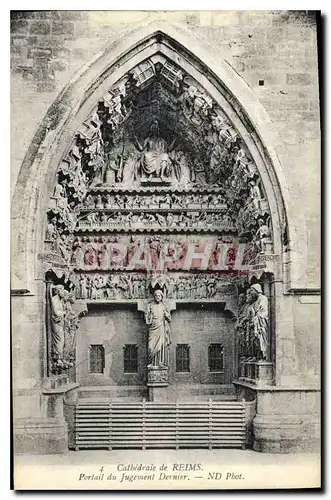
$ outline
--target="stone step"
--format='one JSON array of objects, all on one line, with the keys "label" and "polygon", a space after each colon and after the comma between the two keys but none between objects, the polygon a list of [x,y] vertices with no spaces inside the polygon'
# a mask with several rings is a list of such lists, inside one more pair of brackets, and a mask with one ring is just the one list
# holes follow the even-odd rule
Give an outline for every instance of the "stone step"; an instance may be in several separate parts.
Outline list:
[{"label": "stone step", "polygon": [[[181,384],[175,384],[168,387],[174,395],[174,400],[183,401],[207,401],[211,399],[215,401],[234,401],[237,399],[233,386],[229,385],[206,384],[206,385],[199,384],[195,385]],[[78,395],[79,399],[86,398],[96,400],[110,399],[113,401],[123,401],[123,399],[129,402],[141,401],[144,399],[148,400],[148,388],[145,386],[84,386],[79,388]]]}]

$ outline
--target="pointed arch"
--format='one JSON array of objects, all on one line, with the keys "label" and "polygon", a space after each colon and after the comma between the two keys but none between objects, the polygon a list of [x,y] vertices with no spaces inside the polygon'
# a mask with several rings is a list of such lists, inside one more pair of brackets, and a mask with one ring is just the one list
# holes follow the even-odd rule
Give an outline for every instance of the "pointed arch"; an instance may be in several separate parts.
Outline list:
[{"label": "pointed arch", "polygon": [[[305,265],[306,235],[304,224],[293,211],[289,192],[280,162],[276,153],[278,140],[268,115],[246,83],[224,59],[216,61],[201,47],[200,42],[180,27],[155,23],[143,28],[135,28],[127,32],[114,44],[98,55],[76,74],[49,109],[37,131],[22,164],[14,194],[12,207],[13,227],[13,252],[14,256],[12,280],[13,288],[35,290],[35,280],[41,277],[38,257],[43,251],[43,237],[45,229],[45,215],[54,184],[58,165],[65,154],[77,129],[109,88],[133,67],[142,62],[147,58],[159,53],[172,60],[204,88],[224,111],[240,134],[255,162],[264,185],[271,212],[274,244],[274,253],[280,256],[277,279],[285,282],[288,289],[294,287],[297,269]],[[289,276],[285,269],[291,260],[289,251],[285,254],[281,238],[286,224],[288,232],[291,251],[299,254],[300,258],[291,266]]]}]

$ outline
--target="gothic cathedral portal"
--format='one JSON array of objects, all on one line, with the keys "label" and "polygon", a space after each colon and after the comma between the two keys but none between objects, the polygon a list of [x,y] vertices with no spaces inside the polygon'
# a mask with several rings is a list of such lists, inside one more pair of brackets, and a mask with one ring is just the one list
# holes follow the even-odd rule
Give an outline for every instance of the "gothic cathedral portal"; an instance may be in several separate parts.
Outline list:
[{"label": "gothic cathedral portal", "polygon": [[[100,386],[116,396],[128,393],[151,400],[180,398],[184,399],[218,397],[236,395],[233,381],[241,377],[255,378],[255,363],[260,363],[260,372],[272,382],[272,357],[270,335],[270,279],[251,281],[249,269],[260,265],[260,259],[273,254],[272,223],[269,205],[258,169],[243,139],[221,106],[217,104],[208,91],[186,71],[163,53],[158,51],[131,68],[103,94],[77,131],[57,171],[56,183],[47,213],[45,244],[54,261],[54,266],[47,274],[48,328],[48,376],[67,375],[84,389],[103,394]],[[70,270],[68,276],[56,271],[56,262]],[[86,316],[79,321],[75,311],[75,303]]]},{"label": "gothic cathedral portal", "polygon": [[[69,448],[154,446],[199,447],[253,446],[259,451],[269,451],[269,430],[274,433],[274,424],[263,402],[269,395],[280,400],[295,381],[297,370],[295,353],[284,364],[277,356],[294,343],[293,324],[287,321],[291,302],[287,295],[296,264],[292,262],[291,251],[297,236],[288,217],[288,192],[283,189],[281,167],[268,136],[263,110],[240,78],[225,65],[218,74],[177,40],[160,30],[150,30],[149,36],[137,37],[132,45],[126,40],[94,62],[77,80],[81,88],[75,97],[75,81],[48,112],[44,134],[49,144],[41,161],[37,154],[28,175],[40,178],[32,195],[27,188],[21,203],[31,218],[27,226],[16,217],[18,241],[26,241],[25,246],[17,244],[17,270],[21,290],[31,291],[40,298],[40,337],[38,371],[42,418],[51,423],[47,428],[55,450],[66,449],[69,429]],[[167,421],[161,438],[153,434],[149,443],[141,441],[144,432],[138,428],[136,438],[126,436],[124,422],[131,414],[153,428],[160,411]],[[192,432],[176,441],[178,423]],[[95,416],[100,425],[106,422],[105,435],[94,430]],[[24,426],[18,427],[18,439],[24,439]],[[204,426],[215,421],[215,434]],[[61,440],[57,422],[64,421]],[[107,427],[113,418],[112,441]]]}]

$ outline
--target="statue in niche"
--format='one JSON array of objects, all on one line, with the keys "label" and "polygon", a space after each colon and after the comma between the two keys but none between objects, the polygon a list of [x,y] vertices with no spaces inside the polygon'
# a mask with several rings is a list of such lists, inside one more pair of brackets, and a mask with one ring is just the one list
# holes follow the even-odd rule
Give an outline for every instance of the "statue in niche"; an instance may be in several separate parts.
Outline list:
[{"label": "statue in niche", "polygon": [[67,234],[63,233],[55,240],[54,241],[52,247],[56,253],[57,252],[65,261],[69,260],[72,249],[72,244],[71,239]]},{"label": "statue in niche", "polygon": [[123,171],[125,158],[124,157],[124,153],[122,150],[122,154],[112,151],[107,154],[106,159],[105,175],[104,180],[106,185],[112,186],[117,183],[122,182],[123,178]]},{"label": "statue in niche", "polygon": [[78,298],[82,299],[86,299],[88,298],[88,294],[87,279],[85,275],[80,275],[79,281],[78,284],[79,296]]},{"label": "statue in niche", "polygon": [[52,241],[53,242],[59,235],[57,227],[57,221],[56,217],[53,217],[47,225],[46,232],[46,240]]},{"label": "statue in niche", "polygon": [[195,159],[192,164],[192,166],[190,170],[190,175],[191,173],[190,179],[193,184],[200,185],[205,185],[206,183],[206,176],[205,167]]},{"label": "statue in niche", "polygon": [[249,181],[250,187],[250,206],[252,207],[252,211],[257,212],[259,212],[260,208],[260,202],[262,198],[259,186],[253,181]]},{"label": "statue in niche", "polygon": [[107,209],[111,209],[112,207],[112,196],[109,194],[107,194],[105,198],[105,208]]},{"label": "statue in niche", "polygon": [[89,164],[93,168],[93,172],[91,175],[91,187],[98,186],[103,184],[104,173],[105,169],[105,161],[104,154],[103,141],[101,133],[99,128],[97,128],[91,138],[87,147],[87,151],[90,155],[90,159]]},{"label": "statue in niche", "polygon": [[158,367],[165,368],[168,366],[168,347],[171,343],[170,334],[170,328],[171,316],[169,311],[163,300],[163,292],[157,289],[154,293],[154,298],[153,302],[149,303],[145,315],[145,321],[148,327],[148,343],[149,361],[148,368]]},{"label": "statue in niche", "polygon": [[[57,181],[57,182],[54,189],[53,197],[57,199],[59,199],[61,197],[65,197],[65,191],[63,185]],[[58,175],[57,176],[58,178]]]},{"label": "statue in niche", "polygon": [[104,208],[103,199],[102,201],[102,197],[99,193],[99,195],[97,195],[97,199],[96,208],[98,209],[102,209]]},{"label": "statue in niche", "polygon": [[253,284],[247,292],[247,299],[250,305],[247,311],[247,321],[250,335],[249,340],[250,344],[249,349],[249,354],[253,355],[253,359],[260,359],[265,360],[267,359],[269,343],[268,337],[269,310],[267,297],[262,292],[262,287],[258,284]]},{"label": "statue in niche", "polygon": [[64,338],[63,353],[64,363],[67,363],[68,368],[72,366],[75,360],[76,336],[79,320],[78,322],[78,317],[73,307],[75,301],[75,297],[73,293],[66,292],[65,296],[65,300],[64,329]]},{"label": "statue in niche", "polygon": [[65,301],[67,292],[62,285],[50,285],[50,335],[51,347],[52,369],[53,373],[61,373],[62,370],[66,368],[63,358],[63,352],[65,337],[64,321],[65,317]]},{"label": "statue in niche", "polygon": [[172,150],[176,139],[175,138],[169,147],[166,141],[160,136],[159,125],[157,120],[154,120],[151,125],[149,135],[145,140],[143,145],[141,145],[135,136],[135,145],[141,155],[136,166],[136,178],[139,177],[147,179],[157,178],[163,180],[171,178],[173,171],[172,161],[171,160],[168,153]]},{"label": "statue in niche", "polygon": [[260,253],[265,253],[266,249],[267,243],[270,242],[271,236],[271,231],[269,227],[264,221],[264,219],[260,218],[259,220],[258,218],[258,223],[259,227],[253,239],[254,242],[258,249]]}]

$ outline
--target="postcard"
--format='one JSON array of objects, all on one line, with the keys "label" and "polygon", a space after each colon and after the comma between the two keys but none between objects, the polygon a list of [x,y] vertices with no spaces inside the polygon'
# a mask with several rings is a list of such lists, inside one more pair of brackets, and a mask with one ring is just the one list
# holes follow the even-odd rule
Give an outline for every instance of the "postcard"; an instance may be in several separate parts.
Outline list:
[{"label": "postcard", "polygon": [[319,37],[321,21],[320,11],[19,11],[11,10],[11,207],[12,255],[11,272],[14,488],[18,490],[230,490],[320,488],[320,172]]}]

